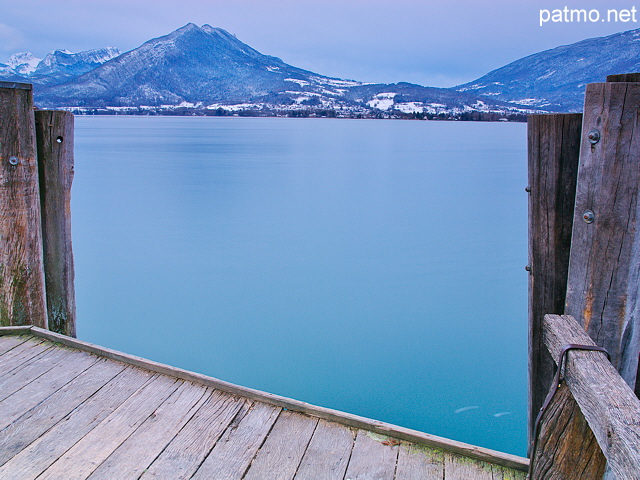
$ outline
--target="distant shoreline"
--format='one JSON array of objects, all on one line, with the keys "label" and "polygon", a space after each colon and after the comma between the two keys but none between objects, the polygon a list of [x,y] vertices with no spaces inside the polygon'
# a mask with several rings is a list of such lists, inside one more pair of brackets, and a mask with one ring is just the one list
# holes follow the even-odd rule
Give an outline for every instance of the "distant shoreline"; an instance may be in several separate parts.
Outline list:
[{"label": "distant shoreline", "polygon": [[363,119],[421,120],[499,122],[510,123],[527,121],[528,115],[519,113],[505,114],[501,112],[481,112],[477,111],[433,114],[429,113],[405,113],[398,110],[386,111],[376,111],[360,113],[352,113],[336,110],[229,110],[221,108],[213,110],[176,107],[61,107],[57,110],[65,110],[80,116],[153,116],[212,117],[241,117],[300,118],[330,118]]}]

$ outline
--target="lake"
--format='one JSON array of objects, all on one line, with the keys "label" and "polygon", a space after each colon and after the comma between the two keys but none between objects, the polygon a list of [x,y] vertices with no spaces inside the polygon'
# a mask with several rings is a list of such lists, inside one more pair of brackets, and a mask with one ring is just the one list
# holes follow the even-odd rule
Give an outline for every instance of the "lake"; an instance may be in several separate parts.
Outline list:
[{"label": "lake", "polygon": [[76,116],[76,159],[72,201],[72,215],[79,338],[105,346],[261,390],[513,454],[526,455],[527,395],[527,264],[526,125],[505,123],[280,118]]}]

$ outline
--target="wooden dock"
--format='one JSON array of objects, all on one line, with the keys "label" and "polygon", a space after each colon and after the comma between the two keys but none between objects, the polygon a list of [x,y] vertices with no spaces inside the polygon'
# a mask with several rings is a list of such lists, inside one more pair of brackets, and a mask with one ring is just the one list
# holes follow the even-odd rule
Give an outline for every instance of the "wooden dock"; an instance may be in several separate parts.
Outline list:
[{"label": "wooden dock", "polygon": [[7,479],[187,479],[405,479],[490,480],[525,479],[528,463],[525,459],[480,448],[234,385],[218,380],[106,349],[35,327],[0,327],[0,478]]}]

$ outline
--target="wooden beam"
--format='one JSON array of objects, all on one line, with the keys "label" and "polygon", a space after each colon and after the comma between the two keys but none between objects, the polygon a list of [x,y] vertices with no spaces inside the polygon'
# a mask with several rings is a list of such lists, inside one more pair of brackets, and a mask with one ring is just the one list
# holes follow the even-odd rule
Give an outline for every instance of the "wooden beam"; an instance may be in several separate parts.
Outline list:
[{"label": "wooden beam", "polygon": [[637,227],[640,183],[640,129],[638,124],[640,105],[640,83],[597,83],[587,85],[570,260],[565,313],[575,317],[597,344],[607,349],[611,355],[613,364],[631,387],[635,388],[640,350],[640,231]]},{"label": "wooden beam", "polygon": [[71,189],[74,172],[74,117],[70,112],[41,110],[35,112],[37,151],[39,169],[45,277],[48,318],[48,328],[55,332],[71,336],[76,335],[76,315],[74,281],[74,270],[71,231],[71,211],[70,207]]},{"label": "wooden beam", "polygon": [[610,75],[606,77],[606,82],[640,82],[640,73],[626,73],[624,74]]},{"label": "wooden beam", "polygon": [[553,313],[560,314],[564,312],[576,186],[582,122],[582,114],[547,114],[529,116],[528,122],[529,220],[529,413],[529,436],[530,442],[534,422],[549,390],[554,373],[554,363],[543,344],[542,335],[542,322],[544,314]]},{"label": "wooden beam", "polygon": [[[588,423],[611,469],[618,479],[633,480],[640,480],[640,401],[603,353],[588,351],[569,351],[567,355],[564,371],[564,379]],[[558,359],[563,348],[568,344],[596,345],[572,316],[546,315],[543,323],[545,344],[553,358]]]},{"label": "wooden beam", "polygon": [[539,430],[537,446],[532,455],[529,480],[564,480],[573,478],[583,480],[602,480],[606,466],[606,460],[584,416],[571,394],[567,385],[561,384],[543,416]]},{"label": "wooden beam", "polygon": [[0,325],[35,325],[47,329],[47,321],[41,228],[41,217],[34,123],[33,100],[31,88],[24,84],[2,83],[0,87]]}]

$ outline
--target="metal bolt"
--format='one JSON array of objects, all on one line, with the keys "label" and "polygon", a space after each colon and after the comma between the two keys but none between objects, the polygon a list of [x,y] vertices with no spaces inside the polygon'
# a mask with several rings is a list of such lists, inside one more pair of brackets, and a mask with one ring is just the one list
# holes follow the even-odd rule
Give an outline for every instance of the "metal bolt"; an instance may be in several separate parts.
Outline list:
[{"label": "metal bolt", "polygon": [[14,166],[18,165],[19,161],[19,159],[15,156],[11,156],[9,159],[9,161],[10,165]]},{"label": "metal bolt", "polygon": [[592,129],[588,134],[588,138],[591,144],[593,145],[597,144],[600,140],[601,136],[600,132],[596,129]]},{"label": "metal bolt", "polygon": [[528,186],[526,187],[525,188],[525,192],[530,193],[531,193],[531,188],[532,187]]},{"label": "metal bolt", "polygon": [[583,218],[586,223],[591,224],[595,220],[595,216],[594,212],[590,210],[586,210],[583,214]]},{"label": "metal bolt", "polygon": [[530,273],[531,271],[532,270],[530,265],[527,265],[524,267],[526,271]]}]

